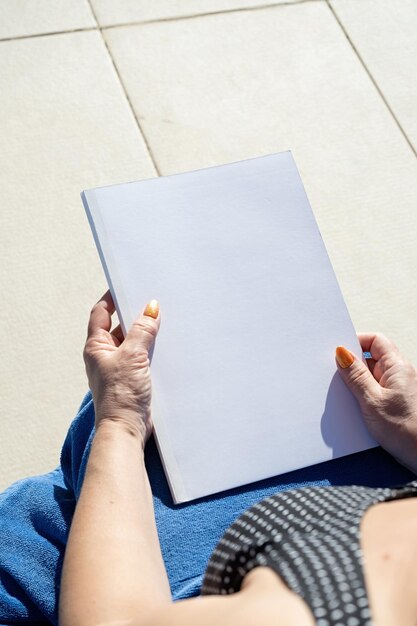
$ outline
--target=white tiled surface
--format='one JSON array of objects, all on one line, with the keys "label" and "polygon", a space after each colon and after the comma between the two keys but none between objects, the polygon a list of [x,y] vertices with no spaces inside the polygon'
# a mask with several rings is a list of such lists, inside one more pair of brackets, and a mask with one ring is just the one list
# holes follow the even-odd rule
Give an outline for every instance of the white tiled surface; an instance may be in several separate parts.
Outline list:
[{"label": "white tiled surface", "polygon": [[87,0],[0,0],[0,39],[71,30],[95,27],[96,23],[89,4]]},{"label": "white tiled surface", "polygon": [[101,26],[105,26],[136,22],[174,18],[204,14],[212,12],[245,9],[260,6],[297,2],[299,0],[116,0],[91,0],[98,21]]},{"label": "white tiled surface", "polygon": [[0,214],[0,263],[2,350],[0,365],[2,416],[0,423],[0,489],[16,478],[34,472],[48,471],[58,464],[60,448],[68,426],[87,388],[82,353],[90,308],[107,288],[79,194],[83,188],[153,176],[154,170],[100,35],[94,31],[0,43],[1,66],[9,71],[0,72],[0,117],[2,125],[0,159],[2,207]]},{"label": "white tiled surface", "polygon": [[[374,78],[410,140],[414,142],[416,117],[407,101],[413,97],[415,49],[411,26],[387,27],[396,0],[333,0],[333,6],[368,69],[363,66],[326,2],[321,0],[226,12],[250,1],[202,0],[192,3],[193,13],[227,12],[177,20],[192,2],[139,2],[94,0],[94,8],[103,24],[171,18],[167,22],[102,29],[122,80],[121,84],[99,30],[0,42],[0,184],[3,200],[0,215],[0,272],[2,340],[0,447],[0,490],[23,476],[51,470],[57,465],[62,441],[87,387],[82,357],[89,308],[107,288],[79,195],[83,188],[154,176],[153,159],[162,175],[292,148],[357,329],[379,329],[393,337],[416,364],[417,250],[414,239],[417,223],[417,160],[367,72]],[[62,1],[37,0],[27,4],[24,19],[17,11],[27,3],[1,0],[2,20],[7,16],[7,37],[93,27],[87,3],[71,1],[72,14]],[[128,102],[128,94],[150,150],[149,154]],[[402,0],[403,11],[412,16],[413,2]]]},{"label": "white tiled surface", "polygon": [[386,99],[417,152],[417,0],[411,0],[335,0],[331,0],[333,7],[359,53],[384,94]]}]

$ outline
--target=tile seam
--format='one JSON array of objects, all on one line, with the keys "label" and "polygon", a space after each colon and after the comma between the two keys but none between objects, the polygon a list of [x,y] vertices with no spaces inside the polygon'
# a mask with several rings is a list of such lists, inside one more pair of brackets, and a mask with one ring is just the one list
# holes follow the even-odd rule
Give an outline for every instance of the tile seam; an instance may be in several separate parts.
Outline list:
[{"label": "tile seam", "polygon": [[144,143],[153,167],[157,175],[160,177],[161,173],[158,167],[145,133],[140,123],[125,85],[111,52],[110,48],[104,36],[98,20],[91,2],[91,0],[87,0],[94,18],[98,26],[98,30],[108,54],[113,67],[134,119],[142,139]]},{"label": "tile seam", "polygon": [[66,34],[76,33],[83,32],[90,32],[95,30],[99,30],[98,26],[94,26],[92,27],[83,27],[75,29],[70,30],[54,31],[42,33],[38,33],[27,35],[21,35],[10,37],[0,38],[0,43],[14,41],[37,38]]},{"label": "tile seam", "polygon": [[210,11],[203,13],[168,17],[164,17],[147,20],[138,20],[100,26],[101,30],[107,30],[132,26],[134,26],[179,21],[195,19],[217,15],[246,12],[254,12],[260,10],[271,9],[281,7],[287,7],[296,6],[301,4],[325,2],[327,0],[297,0],[294,2],[277,2],[269,4],[258,5],[250,7],[240,7],[233,9],[226,9],[215,11]]},{"label": "tile seam", "polygon": [[384,104],[397,126],[414,155],[417,158],[417,151],[412,142],[409,138],[393,110],[379,85],[369,69],[350,36],[342,21],[333,7],[330,0],[326,0],[326,3],[347,40],[366,73],[371,81]]},{"label": "tile seam", "polygon": [[100,28],[100,24],[99,23],[96,15],[90,0],[84,0],[84,1],[88,8],[91,16],[96,25],[96,28]]},{"label": "tile seam", "polygon": [[297,0],[294,2],[279,2],[248,7],[243,7],[232,9],[227,9],[196,14],[169,17],[118,23],[101,26],[95,14],[90,0],[86,0],[96,24],[96,26],[78,28],[44,32],[25,35],[19,35],[8,37],[0,37],[0,43],[18,40],[66,34],[68,33],[87,32],[95,30],[108,30],[121,27],[125,27],[162,22],[178,21],[204,17],[214,15],[219,15],[231,13],[247,12],[287,6],[295,6],[300,4],[326,2],[326,0]]}]

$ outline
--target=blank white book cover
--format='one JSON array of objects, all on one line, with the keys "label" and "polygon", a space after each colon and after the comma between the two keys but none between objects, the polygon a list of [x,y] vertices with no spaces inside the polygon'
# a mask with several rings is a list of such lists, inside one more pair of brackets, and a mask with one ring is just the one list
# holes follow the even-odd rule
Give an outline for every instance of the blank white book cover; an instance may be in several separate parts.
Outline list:
[{"label": "blank white book cover", "polygon": [[341,379],[335,364],[335,347],[341,343],[360,357],[361,348],[291,152],[285,152],[192,172],[89,190],[81,194],[111,292],[125,333],[150,299],[160,300],[161,324],[152,354],[151,369],[153,388],[152,414],[156,439],[173,499],[177,504],[376,446],[365,426],[357,403]]}]

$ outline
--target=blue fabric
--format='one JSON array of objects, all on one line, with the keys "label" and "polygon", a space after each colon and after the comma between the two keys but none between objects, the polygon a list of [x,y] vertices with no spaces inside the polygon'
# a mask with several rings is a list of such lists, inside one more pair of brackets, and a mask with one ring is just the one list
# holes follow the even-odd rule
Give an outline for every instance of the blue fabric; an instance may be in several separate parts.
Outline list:
[{"label": "blue fabric", "polygon": [[[57,613],[60,577],[66,541],[76,501],[80,494],[94,431],[94,406],[89,392],[84,399],[79,411],[68,432],[61,454],[61,466],[47,474],[18,481],[0,495],[0,624],[57,624]],[[324,463],[182,505],[173,504],[154,441],[152,437],[146,447],[146,465],[153,491],[155,512],[161,546],[174,600],[197,595],[210,554],[226,528],[247,508],[263,498],[280,490],[309,485],[336,485],[361,484],[371,486],[392,486],[412,480],[416,477],[401,466],[389,455],[379,448]]]}]

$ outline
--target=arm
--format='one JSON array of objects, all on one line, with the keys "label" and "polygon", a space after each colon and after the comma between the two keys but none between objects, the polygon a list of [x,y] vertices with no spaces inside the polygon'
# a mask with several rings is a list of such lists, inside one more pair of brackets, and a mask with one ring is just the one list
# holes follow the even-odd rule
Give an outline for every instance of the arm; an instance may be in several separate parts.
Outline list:
[{"label": "arm", "polygon": [[92,446],[84,482],[73,520],[68,541],[62,575],[59,615],[60,626],[109,625],[141,624],[150,612],[171,603],[170,589],[160,550],[153,509],[152,496],[145,468],[142,442],[137,435],[132,434],[119,423],[103,421],[98,427]]},{"label": "arm", "polygon": [[162,559],[153,511],[152,497],[144,463],[143,447],[140,439],[118,423],[103,421],[98,427],[92,446],[82,490],[73,520],[67,546],[62,577],[59,619],[60,626],[209,626],[215,624],[222,626],[276,626],[280,614],[279,626],[311,626],[312,622],[303,604],[270,569],[261,573],[261,580],[255,584],[246,578],[240,592],[226,596],[213,596],[194,598],[172,603],[168,581]]},{"label": "arm", "polygon": [[90,387],[94,397],[96,434],[93,442],[82,489],[72,523],[64,561],[59,606],[59,626],[110,625],[141,624],[151,610],[171,603],[170,589],[161,554],[154,516],[152,496],[144,463],[144,445],[152,430],[150,410],[151,389],[148,353],[159,328],[159,311],[140,315],[124,340],[119,329],[110,334],[111,321],[114,305],[109,292],[92,309],[84,355]]}]

